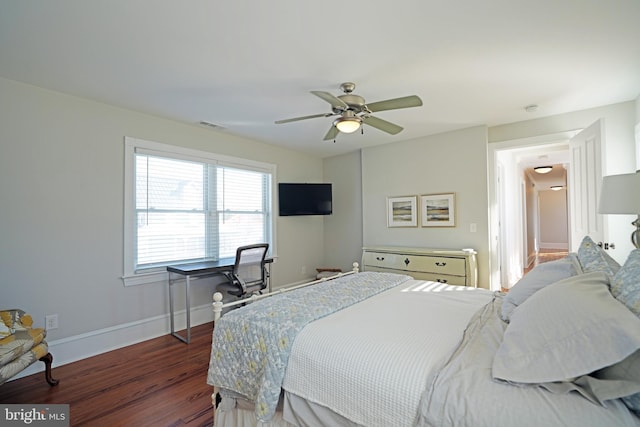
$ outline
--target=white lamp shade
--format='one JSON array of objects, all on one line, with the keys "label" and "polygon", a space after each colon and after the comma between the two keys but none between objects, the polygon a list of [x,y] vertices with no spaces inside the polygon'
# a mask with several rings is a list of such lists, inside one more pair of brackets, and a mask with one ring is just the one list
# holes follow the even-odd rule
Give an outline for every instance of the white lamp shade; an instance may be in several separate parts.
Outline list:
[{"label": "white lamp shade", "polygon": [[599,208],[598,210],[600,214],[635,214],[640,215],[640,172],[635,173],[605,176],[603,179],[600,195]]}]

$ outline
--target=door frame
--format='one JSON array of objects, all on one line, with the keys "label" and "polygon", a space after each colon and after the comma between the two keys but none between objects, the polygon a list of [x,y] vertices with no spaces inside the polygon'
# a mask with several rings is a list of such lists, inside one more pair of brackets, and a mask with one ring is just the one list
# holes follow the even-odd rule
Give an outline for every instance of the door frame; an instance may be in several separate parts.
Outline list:
[{"label": "door frame", "polygon": [[[507,250],[505,235],[502,231],[506,220],[503,207],[509,204],[522,210],[522,203],[519,184],[515,186],[518,191],[510,193],[506,191],[506,180],[523,179],[510,173],[503,166],[499,158],[504,153],[515,153],[524,149],[544,148],[557,149],[560,145],[565,146],[569,151],[569,140],[583,129],[577,129],[550,134],[497,142],[490,142],[488,159],[489,205],[489,246],[490,290],[499,290],[505,283],[522,274],[523,264],[523,252],[522,245],[518,243],[511,245]],[[516,239],[524,239],[524,224],[519,223],[520,232]],[[522,214],[517,216],[522,219]]]}]

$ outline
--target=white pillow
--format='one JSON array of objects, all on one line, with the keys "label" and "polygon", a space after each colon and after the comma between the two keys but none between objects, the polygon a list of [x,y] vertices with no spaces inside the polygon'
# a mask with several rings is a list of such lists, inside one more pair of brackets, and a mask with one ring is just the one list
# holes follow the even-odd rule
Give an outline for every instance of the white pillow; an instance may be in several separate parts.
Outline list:
[{"label": "white pillow", "polygon": [[640,319],[609,293],[609,283],[607,273],[593,272],[568,278],[540,290],[530,297],[511,314],[511,321],[504,334],[503,340],[494,357],[492,375],[496,379],[519,383],[541,383],[571,380],[619,362],[640,348]]},{"label": "white pillow", "polygon": [[511,314],[515,308],[523,303],[527,299],[536,292],[545,287],[566,278],[582,273],[582,271],[576,253],[570,253],[567,257],[557,260],[540,264],[534,268],[520,279],[509,291],[503,300],[501,311],[501,317],[504,321],[509,322]]}]

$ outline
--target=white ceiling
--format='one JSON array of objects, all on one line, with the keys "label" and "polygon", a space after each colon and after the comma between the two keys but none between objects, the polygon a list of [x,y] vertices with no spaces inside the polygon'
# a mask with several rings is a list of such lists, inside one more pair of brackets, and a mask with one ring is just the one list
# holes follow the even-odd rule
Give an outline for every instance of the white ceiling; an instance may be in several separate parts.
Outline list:
[{"label": "white ceiling", "polygon": [[[190,123],[209,122],[224,127],[226,132],[301,150],[324,157],[366,147],[483,124],[491,126],[636,99],[640,92],[640,0],[395,0],[371,0],[366,2],[278,0],[268,1],[242,0],[92,0],[0,0],[0,73],[2,77]],[[339,135],[336,142],[322,140],[333,118],[319,118],[276,126],[275,120],[331,111],[329,104],[308,92],[314,89],[338,94],[340,82],[355,81],[355,92],[371,102],[415,94],[422,98],[424,106],[374,114],[406,128],[395,137],[366,126],[363,134]],[[529,103],[540,106],[534,114],[523,111]]]}]

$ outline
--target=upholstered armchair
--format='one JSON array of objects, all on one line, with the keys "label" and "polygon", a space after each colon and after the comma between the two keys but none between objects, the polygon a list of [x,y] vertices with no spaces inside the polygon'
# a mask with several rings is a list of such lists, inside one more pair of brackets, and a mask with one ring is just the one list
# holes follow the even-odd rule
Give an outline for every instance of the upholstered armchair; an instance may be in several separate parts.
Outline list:
[{"label": "upholstered armchair", "polygon": [[0,385],[38,360],[45,362],[45,379],[52,386],[57,385],[59,381],[52,378],[51,368],[53,357],[48,351],[48,345],[45,340],[46,332],[45,328],[33,328],[33,318],[20,309],[0,310]]}]

